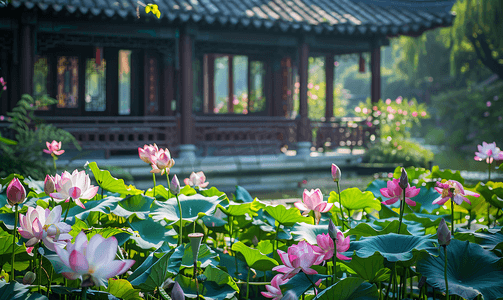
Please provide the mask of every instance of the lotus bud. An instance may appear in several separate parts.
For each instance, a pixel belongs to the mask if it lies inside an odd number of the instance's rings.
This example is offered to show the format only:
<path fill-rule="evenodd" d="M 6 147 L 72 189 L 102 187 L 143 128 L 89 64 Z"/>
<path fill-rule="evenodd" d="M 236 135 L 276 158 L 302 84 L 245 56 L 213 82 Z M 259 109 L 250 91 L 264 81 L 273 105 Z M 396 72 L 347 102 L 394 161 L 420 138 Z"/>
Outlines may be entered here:
<path fill-rule="evenodd" d="M 258 236 L 254 236 L 252 239 L 252 242 L 255 247 L 258 245 L 259 241 L 257 237 Z"/>
<path fill-rule="evenodd" d="M 331 219 L 329 220 L 328 231 L 330 238 L 334 240 L 337 239 L 337 233 L 338 231 L 335 225 Z"/>
<path fill-rule="evenodd" d="M 176 175 L 174 175 L 171 181 L 170 190 L 173 194 L 179 194 L 180 192 L 180 184 L 178 179 Z"/>
<path fill-rule="evenodd" d="M 446 246 L 450 244 L 451 238 L 451 233 L 448 228 L 447 223 L 446 225 L 445 219 L 442 218 L 439 224 L 439 226 L 437 230 L 437 235 L 439 244 L 442 246 Z"/>
<path fill-rule="evenodd" d="M 334 182 L 338 182 L 341 178 L 341 172 L 338 166 L 334 164 L 332 164 L 331 171 L 332 177 L 334 181 Z"/>
<path fill-rule="evenodd" d="M 174 300 L 185 300 L 184 292 L 183 291 L 181 287 L 178 282 L 175 282 L 175 283 L 172 290 L 171 294 L 171 298 Z"/>
<path fill-rule="evenodd" d="M 27 285 L 31 285 L 36 279 L 36 274 L 34 272 L 28 271 L 23 278 L 23 284 Z"/>
<path fill-rule="evenodd" d="M 194 261 L 195 264 L 197 262 L 198 254 L 201 242 L 204 235 L 203 233 L 190 233 L 192 234 L 188 234 L 188 236 L 190 240 L 192 250 Z"/>
<path fill-rule="evenodd" d="M 44 191 L 48 196 L 55 191 L 55 183 L 53 177 L 47 174 L 44 183 Z"/>
<path fill-rule="evenodd" d="M 25 189 L 19 180 L 20 179 L 14 178 L 10 183 L 7 188 L 7 195 L 8 203 L 12 206 L 22 203 L 25 200 L 26 196 L 26 191 Z"/>
<path fill-rule="evenodd" d="M 407 173 L 403 167 L 402 167 L 401 171 L 401 175 L 399 179 L 399 185 L 404 191 L 408 186 L 408 177 Z"/>
<path fill-rule="evenodd" d="M 283 300 L 295 300 L 299 299 L 299 298 L 293 290 L 290 290 L 285 293 L 285 295 L 280 299 Z"/>

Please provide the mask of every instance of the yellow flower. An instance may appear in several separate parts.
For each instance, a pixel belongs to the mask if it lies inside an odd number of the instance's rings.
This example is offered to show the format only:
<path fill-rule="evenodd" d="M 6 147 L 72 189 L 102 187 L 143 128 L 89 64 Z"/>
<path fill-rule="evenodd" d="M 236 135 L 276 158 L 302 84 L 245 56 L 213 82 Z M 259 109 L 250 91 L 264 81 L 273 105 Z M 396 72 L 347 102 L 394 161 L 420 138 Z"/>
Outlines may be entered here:
<path fill-rule="evenodd" d="M 147 4 L 145 7 L 145 12 L 147 13 L 151 12 L 159 18 L 161 14 L 158 8 L 158 5 L 154 4 Z"/>

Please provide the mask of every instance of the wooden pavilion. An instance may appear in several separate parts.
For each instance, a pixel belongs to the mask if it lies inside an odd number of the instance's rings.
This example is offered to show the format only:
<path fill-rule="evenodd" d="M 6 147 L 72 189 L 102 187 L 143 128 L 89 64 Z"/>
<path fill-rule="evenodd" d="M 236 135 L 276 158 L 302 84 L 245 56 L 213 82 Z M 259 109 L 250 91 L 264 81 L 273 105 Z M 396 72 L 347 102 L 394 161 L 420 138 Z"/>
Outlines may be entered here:
<path fill-rule="evenodd" d="M 111 151 L 134 150 L 143 144 L 156 143 L 177 152 L 180 157 L 192 158 L 197 153 L 216 155 L 256 148 L 278 152 L 285 145 L 298 150 L 298 154 L 310 153 L 312 128 L 318 128 L 318 145 L 327 141 L 344 146 L 362 146 L 373 132 L 363 124 L 349 124 L 333 119 L 334 71 L 334 55 L 370 52 L 372 77 L 371 99 L 376 102 L 380 97 L 380 47 L 388 44 L 388 38 L 400 35 L 418 36 L 427 30 L 452 24 L 453 15 L 450 11 L 454 1 L 432 0 L 155 0 L 146 3 L 158 4 L 161 17 L 146 13 L 140 0 L 12 0 L 0 10 L 0 74 L 9 84 L 0 106 L 0 116 L 12 109 L 23 93 L 39 96 L 46 94 L 58 100 L 57 104 L 39 111 L 38 115 L 73 134 L 85 149 L 104 149 L 109 156 Z M 313 125 L 308 118 L 307 84 L 308 78 L 308 57 L 325 55 L 326 89 L 326 111 L 324 120 Z M 233 90 L 236 73 L 233 63 L 236 56 L 245 57 L 247 94 L 244 108 L 236 109 L 236 94 Z M 215 62 L 226 62 L 228 73 L 228 94 L 222 110 L 218 113 L 215 91 Z M 291 119 L 293 80 L 296 73 L 299 77 L 300 89 L 298 117 Z"/>

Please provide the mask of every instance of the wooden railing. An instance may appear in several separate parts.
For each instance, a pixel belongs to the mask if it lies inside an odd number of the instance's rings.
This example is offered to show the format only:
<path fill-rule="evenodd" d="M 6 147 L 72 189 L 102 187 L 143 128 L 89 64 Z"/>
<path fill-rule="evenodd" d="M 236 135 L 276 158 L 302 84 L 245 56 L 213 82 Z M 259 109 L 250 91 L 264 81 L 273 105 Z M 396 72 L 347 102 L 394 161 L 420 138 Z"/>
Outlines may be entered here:
<path fill-rule="evenodd" d="M 280 153 L 282 147 L 286 146 L 290 149 L 296 149 L 298 120 L 287 119 L 282 117 L 214 115 L 216 116 L 194 116 L 195 131 L 194 142 L 199 149 L 198 155 L 252 155 Z M 106 157 L 110 157 L 110 152 L 116 150 L 134 150 L 143 145 L 156 143 L 160 147 L 167 147 L 175 156 L 180 142 L 180 117 L 174 116 L 121 117 L 42 117 L 45 121 L 68 131 L 74 135 L 84 150 L 104 150 Z M 358 147 L 368 147 L 371 143 L 371 136 L 376 134 L 376 128 L 368 125 L 362 120 L 355 118 L 344 118 L 327 122 L 317 121 L 311 122 L 311 128 L 317 134 L 313 145 L 317 148 L 323 147 L 334 148 L 343 146 L 351 148 Z M 2 128 L 4 133 L 6 128 Z"/>
<path fill-rule="evenodd" d="M 43 119 L 57 127 L 64 129 L 73 134 L 84 150 L 105 150 L 105 155 L 108 159 L 111 150 L 134 150 L 143 145 L 156 143 L 160 147 L 175 148 L 179 143 L 179 121 L 177 117 L 165 116 L 122 117 L 44 117 Z"/>
<path fill-rule="evenodd" d="M 316 138 L 314 144 L 315 148 L 326 147 L 330 148 L 345 147 L 349 147 L 351 150 L 356 147 L 368 148 L 376 137 L 376 127 L 366 123 L 365 121 L 360 118 L 343 118 L 339 119 L 335 119 L 328 121 L 323 121 L 311 122 L 311 126 L 316 132 Z M 372 141 L 372 135 L 374 135 L 374 139 Z"/>
<path fill-rule="evenodd" d="M 284 145 L 294 145 L 296 142 L 296 135 L 297 121 L 280 117 L 256 116 L 195 116 L 196 145 L 204 150 L 202 155 L 239 155 L 262 154 L 270 154 L 279 153 Z"/>

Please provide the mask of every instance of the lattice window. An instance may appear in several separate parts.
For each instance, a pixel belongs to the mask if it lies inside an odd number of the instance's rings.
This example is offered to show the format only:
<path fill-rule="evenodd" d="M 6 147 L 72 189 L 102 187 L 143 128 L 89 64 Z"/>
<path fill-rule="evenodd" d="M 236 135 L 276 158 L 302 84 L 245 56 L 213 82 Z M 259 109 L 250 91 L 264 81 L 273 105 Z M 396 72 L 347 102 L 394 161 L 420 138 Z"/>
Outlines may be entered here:
<path fill-rule="evenodd" d="M 50 68 L 49 67 L 48 58 L 45 56 L 40 56 L 36 55 L 35 58 L 33 77 L 33 96 L 35 100 L 36 100 L 45 95 L 48 95 L 48 81 Z M 47 110 L 50 108 L 47 106 L 41 106 L 37 108 L 40 110 Z"/>
<path fill-rule="evenodd" d="M 102 59 L 100 65 L 96 65 L 96 58 L 86 59 L 85 98 L 85 111 L 106 111 L 106 63 L 105 59 Z"/>
<path fill-rule="evenodd" d="M 58 102 L 57 107 L 60 108 L 78 108 L 78 57 L 61 56 L 57 58 L 57 98 Z"/>
<path fill-rule="evenodd" d="M 152 56 L 147 56 L 146 73 L 147 78 L 146 83 L 147 89 L 146 102 L 146 110 L 145 115 L 157 115 L 159 110 L 158 99 L 159 94 L 158 91 L 158 62 L 156 57 Z"/>
<path fill-rule="evenodd" d="M 119 50 L 119 89 L 118 93 L 119 97 L 119 115 L 129 115 L 131 112 L 131 56 L 132 50 Z"/>
<path fill-rule="evenodd" d="M 265 77 L 266 72 L 264 62 L 260 61 L 250 61 L 250 83 L 249 106 L 249 112 L 260 112 L 266 110 L 266 98 L 264 93 Z"/>

